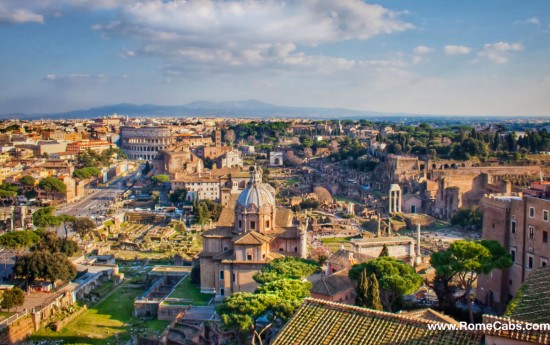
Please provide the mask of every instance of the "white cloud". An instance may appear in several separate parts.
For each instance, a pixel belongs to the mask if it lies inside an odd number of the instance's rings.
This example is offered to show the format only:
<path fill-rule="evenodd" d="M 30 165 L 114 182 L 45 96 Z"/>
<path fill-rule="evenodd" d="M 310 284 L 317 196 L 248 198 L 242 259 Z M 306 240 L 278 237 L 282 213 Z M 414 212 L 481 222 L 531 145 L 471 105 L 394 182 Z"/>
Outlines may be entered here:
<path fill-rule="evenodd" d="M 478 54 L 478 56 L 484 57 L 494 63 L 500 64 L 508 62 L 511 53 L 516 52 L 522 51 L 524 49 L 522 43 L 510 43 L 501 41 L 496 43 L 485 44 L 481 50 Z"/>
<path fill-rule="evenodd" d="M 426 46 L 418 46 L 414 48 L 413 52 L 416 54 L 417 54 L 421 55 L 430 53 L 434 51 L 434 49 Z"/>
<path fill-rule="evenodd" d="M 471 50 L 472 49 L 466 46 L 452 45 L 447 45 L 444 47 L 444 51 L 446 55 L 464 55 L 470 53 Z"/>
<path fill-rule="evenodd" d="M 529 19 L 515 21 L 514 24 L 530 24 L 534 25 L 538 27 L 540 27 L 540 22 L 539 18 L 534 16 L 535 17 L 527 18 Z"/>
<path fill-rule="evenodd" d="M 97 75 L 89 74 L 55 74 L 51 73 L 53 74 L 48 74 L 42 78 L 43 81 L 60 84 L 88 83 L 91 82 L 101 82 L 106 81 L 110 79 L 110 77 L 104 74 L 95 74 Z"/>
<path fill-rule="evenodd" d="M 6 11 L 2 8 L 0 8 L 0 23 L 4 22 L 13 23 L 28 23 L 32 22 L 37 23 L 44 23 L 44 17 L 41 15 L 30 11 L 25 9 L 19 9 L 11 11 Z"/>

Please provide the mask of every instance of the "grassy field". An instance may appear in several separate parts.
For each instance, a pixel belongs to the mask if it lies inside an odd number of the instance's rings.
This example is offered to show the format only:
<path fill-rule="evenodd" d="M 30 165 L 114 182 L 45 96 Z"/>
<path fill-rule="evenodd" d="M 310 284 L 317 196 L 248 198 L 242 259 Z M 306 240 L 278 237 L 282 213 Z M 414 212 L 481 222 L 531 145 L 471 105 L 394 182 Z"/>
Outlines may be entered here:
<path fill-rule="evenodd" d="M 1 321 L 9 317 L 15 313 L 9 312 L 0 312 L 0 321 Z"/>
<path fill-rule="evenodd" d="M 195 285 L 191 283 L 191 277 L 187 276 L 177 287 L 175 291 L 168 297 L 172 298 L 189 299 L 193 300 L 193 305 L 198 306 L 204 306 L 208 305 L 209 301 L 212 299 L 213 295 L 200 293 L 200 289 Z"/>
<path fill-rule="evenodd" d="M 321 239 L 321 242 L 333 252 L 335 252 L 340 249 L 343 244 L 344 248 L 348 249 L 352 248 L 350 242 L 353 237 L 338 237 L 336 238 L 325 238 Z"/>
<path fill-rule="evenodd" d="M 88 344 L 92 345 L 109 344 L 113 344 L 126 342 L 130 339 L 129 328 L 140 331 L 154 331 L 158 333 L 165 329 L 169 322 L 156 320 L 150 321 L 143 321 L 133 317 L 133 299 L 144 292 L 140 289 L 129 288 L 123 285 L 107 298 L 88 310 L 84 312 L 58 333 L 54 332 L 49 329 L 41 329 L 31 338 L 34 340 L 41 340 L 45 339 L 58 340 L 63 340 L 63 344 Z"/>

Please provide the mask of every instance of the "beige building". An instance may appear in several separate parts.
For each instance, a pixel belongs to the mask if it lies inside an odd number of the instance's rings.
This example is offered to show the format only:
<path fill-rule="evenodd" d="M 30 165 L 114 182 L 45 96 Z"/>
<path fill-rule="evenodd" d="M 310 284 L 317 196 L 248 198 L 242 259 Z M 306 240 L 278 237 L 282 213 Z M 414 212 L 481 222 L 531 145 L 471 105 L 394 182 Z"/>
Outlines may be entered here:
<path fill-rule="evenodd" d="M 549 241 L 550 225 L 550 182 L 536 182 L 521 195 L 511 195 L 495 194 L 485 196 L 482 201 L 482 205 L 484 212 L 482 239 L 496 240 L 510 252 L 513 262 L 512 268 L 504 270 L 494 270 L 490 275 L 480 276 L 477 291 L 477 299 L 499 311 L 503 310 L 506 304 L 517 292 L 521 285 L 535 268 L 548 266 L 550 258 L 550 245 Z"/>
<path fill-rule="evenodd" d="M 257 168 L 252 170 L 252 176 L 247 188 L 240 193 L 235 203 L 225 208 L 222 212 L 216 228 L 203 232 L 203 251 L 199 254 L 201 273 L 201 292 L 206 293 L 213 293 L 220 299 L 235 292 L 251 292 L 255 290 L 257 285 L 253 278 L 254 274 L 258 272 L 269 262 L 274 259 L 289 255 L 305 257 L 307 252 L 306 228 L 299 228 L 295 225 L 293 212 L 284 208 L 277 207 L 273 188 L 267 184 L 261 182 L 261 172 Z"/>

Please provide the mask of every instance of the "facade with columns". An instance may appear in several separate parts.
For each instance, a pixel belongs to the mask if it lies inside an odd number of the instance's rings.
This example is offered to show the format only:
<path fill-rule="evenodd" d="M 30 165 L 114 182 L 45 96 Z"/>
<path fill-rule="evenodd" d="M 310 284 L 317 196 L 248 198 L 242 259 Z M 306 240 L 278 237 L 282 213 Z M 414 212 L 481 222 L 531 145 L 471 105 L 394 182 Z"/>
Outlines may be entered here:
<path fill-rule="evenodd" d="M 402 212 L 402 192 L 400 186 L 397 184 L 393 184 L 390 186 L 389 197 L 389 207 L 388 209 L 390 214 L 395 213 Z"/>
<path fill-rule="evenodd" d="M 292 210 L 276 206 L 275 191 L 269 184 L 262 183 L 260 169 L 252 167 L 250 181 L 245 189 L 228 206 L 224 208 L 216 227 L 203 233 L 203 251 L 199 254 L 201 274 L 201 292 L 206 293 L 214 293 L 219 299 L 236 292 L 252 292 L 258 287 L 252 276 L 272 260 L 286 256 L 307 257 L 307 243 L 306 226 L 298 226 Z"/>
<path fill-rule="evenodd" d="M 161 126 L 157 127 L 139 127 L 123 126 L 120 130 L 121 146 L 122 152 L 127 155 L 129 159 L 136 160 L 142 159 L 145 160 L 153 160 L 157 158 L 161 150 L 166 150 L 172 143 L 172 137 L 170 128 Z"/>

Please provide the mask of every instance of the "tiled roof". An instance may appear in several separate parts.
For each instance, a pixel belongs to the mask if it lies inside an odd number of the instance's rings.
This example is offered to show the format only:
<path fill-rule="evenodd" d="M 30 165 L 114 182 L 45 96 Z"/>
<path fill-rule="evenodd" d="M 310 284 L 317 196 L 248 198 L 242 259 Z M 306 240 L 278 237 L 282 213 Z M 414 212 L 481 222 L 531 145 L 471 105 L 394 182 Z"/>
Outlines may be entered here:
<path fill-rule="evenodd" d="M 429 308 L 425 308 L 427 309 L 423 309 L 411 311 L 407 311 L 400 313 L 414 319 L 439 322 L 457 324 L 459 323 L 451 317 L 441 313 Z"/>
<path fill-rule="evenodd" d="M 400 314 L 395 314 L 320 300 L 307 298 L 297 312 L 280 332 L 272 345 L 303 345 L 336 344 L 340 345 L 363 344 L 376 345 L 380 344 L 419 345 L 427 344 L 470 345 L 480 345 L 483 334 L 466 331 L 436 330 L 428 330 L 428 324 L 437 322 L 416 319 Z"/>
<path fill-rule="evenodd" d="M 550 331 L 536 330 L 504 330 L 502 326 L 499 330 L 493 328 L 484 330 L 484 334 L 502 338 L 506 338 L 519 343 L 523 343 L 546 344 L 544 345 L 550 344 Z M 519 320 L 500 317 L 489 315 L 483 315 L 483 324 L 489 324 L 496 325 L 498 321 L 502 325 L 510 324 L 519 325 L 524 325 L 529 324 Z"/>
<path fill-rule="evenodd" d="M 231 232 L 233 231 L 233 227 L 221 227 L 219 226 L 212 229 L 203 232 L 202 236 L 205 237 L 223 237 L 230 238 L 234 236 L 235 235 Z"/>
<path fill-rule="evenodd" d="M 235 245 L 260 245 L 266 243 L 270 243 L 272 239 L 272 238 L 255 231 L 253 231 L 242 235 L 240 235 L 233 240 L 233 241 Z"/>
<path fill-rule="evenodd" d="M 511 316 L 512 318 L 528 322 L 539 323 L 550 323 L 550 265 L 533 270 L 523 284 L 522 293 L 518 296 L 517 305 L 513 310 Z"/>
<path fill-rule="evenodd" d="M 329 276 L 324 276 L 317 280 L 312 282 L 312 287 L 311 292 L 321 295 L 328 296 L 333 296 L 340 292 L 347 290 L 355 287 L 351 281 L 348 276 L 349 270 L 345 269 L 335 273 Z"/>

